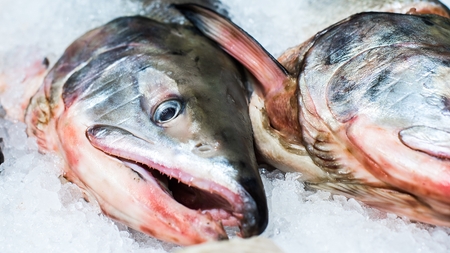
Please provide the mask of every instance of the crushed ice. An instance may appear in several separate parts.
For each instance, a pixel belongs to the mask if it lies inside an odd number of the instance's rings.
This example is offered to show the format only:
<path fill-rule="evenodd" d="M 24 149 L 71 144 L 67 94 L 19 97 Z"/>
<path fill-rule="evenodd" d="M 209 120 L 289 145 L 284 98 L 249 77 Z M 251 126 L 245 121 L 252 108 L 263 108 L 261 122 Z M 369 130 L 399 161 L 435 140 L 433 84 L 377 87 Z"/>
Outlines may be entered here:
<path fill-rule="evenodd" d="M 277 244 L 287 252 L 296 252 L 300 249 L 304 252 L 448 252 L 450 248 L 449 228 L 426 225 L 421 223 L 412 223 L 407 218 L 384 212 L 369 207 L 355 200 L 321 191 L 314 192 L 305 190 L 305 186 L 298 180 L 300 175 L 296 173 L 288 173 L 284 175 L 280 171 L 269 172 L 262 170 L 263 180 L 269 201 L 270 219 L 269 227 L 263 235 L 273 239 Z"/>
<path fill-rule="evenodd" d="M 112 221 L 103 215 L 95 204 L 85 202 L 79 188 L 70 183 L 62 184 L 59 179 L 62 163 L 53 154 L 43 155 L 38 153 L 36 141 L 26 136 L 24 124 L 0 118 L 0 136 L 4 141 L 2 145 L 6 162 L 0 165 L 0 252 L 169 252 L 179 247 L 157 240 Z M 355 200 L 321 191 L 314 192 L 306 190 L 299 173 L 270 172 L 262 169 L 262 178 L 266 189 L 270 212 L 270 223 L 263 236 L 271 238 L 287 252 L 450 252 L 450 228 L 414 223 L 405 218 L 373 209 Z M 0 76 L 6 73 L 9 82 L 15 84 L 11 90 L 3 91 L 0 96 L 1 103 L 14 103 L 24 89 L 20 84 L 26 74 L 23 69 L 44 57 L 54 63 L 63 50 L 76 38 L 88 30 L 105 23 L 115 17 L 140 13 L 139 2 L 121 0 L 75 1 L 51 0 L 28 1 L 24 0 L 2 0 L 0 4 Z M 271 0 L 225 0 L 225 4 L 229 9 L 233 19 L 276 55 L 306 39 L 317 31 L 326 21 L 316 15 L 318 7 L 311 11 L 311 4 L 317 1 Z M 302 22 L 298 23 L 298 17 L 303 17 Z M 232 234 L 236 229 L 228 229 Z M 331 13 L 329 8 L 324 12 Z"/>
<path fill-rule="evenodd" d="M 58 178 L 61 173 L 62 162 L 54 154 L 44 155 L 38 153 L 37 146 L 35 139 L 27 138 L 24 124 L 0 119 L 0 135 L 4 140 L 4 147 L 5 163 L 0 165 L 0 252 L 164 252 L 174 246 L 163 244 L 157 240 L 128 229 L 124 225 L 117 224 L 102 214 L 98 206 L 85 201 L 79 188 L 71 183 L 62 184 Z"/>

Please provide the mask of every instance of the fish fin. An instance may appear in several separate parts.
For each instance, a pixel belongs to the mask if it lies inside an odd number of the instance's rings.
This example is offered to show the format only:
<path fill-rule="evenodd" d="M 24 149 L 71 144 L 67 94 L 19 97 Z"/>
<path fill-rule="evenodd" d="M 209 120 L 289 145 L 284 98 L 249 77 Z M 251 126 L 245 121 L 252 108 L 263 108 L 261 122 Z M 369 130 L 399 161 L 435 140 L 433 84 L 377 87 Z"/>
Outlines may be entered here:
<path fill-rule="evenodd" d="M 37 93 L 30 99 L 30 103 L 26 109 L 25 116 L 24 120 L 27 125 L 27 134 L 30 136 L 35 136 L 41 152 L 51 151 L 53 149 L 52 146 L 47 138 L 46 130 L 50 121 L 51 114 L 49 102 L 46 98 L 44 90 L 42 85 Z"/>
<path fill-rule="evenodd" d="M 373 207 L 378 208 L 385 211 L 407 216 L 412 217 L 419 221 L 436 224 L 437 221 L 442 226 L 450 226 L 450 217 L 446 214 L 441 212 L 440 208 L 434 208 L 419 198 L 413 195 L 386 188 L 381 188 L 358 184 L 332 183 L 323 183 L 321 184 L 308 184 L 308 186 L 315 189 L 329 191 L 335 194 L 343 195 L 349 198 L 353 198 Z"/>
<path fill-rule="evenodd" d="M 213 11 L 198 5 L 190 4 L 173 5 L 179 10 L 200 30 L 208 37 L 220 44 L 222 48 L 249 69 L 249 70 L 260 82 L 262 89 L 266 95 L 269 91 L 283 89 L 285 80 L 289 77 L 288 71 L 250 35 L 233 23 L 228 19 Z"/>
<path fill-rule="evenodd" d="M 425 126 L 414 126 L 403 130 L 399 132 L 399 137 L 403 144 L 407 146 L 412 149 L 423 152 L 429 155 L 434 157 L 441 158 L 450 159 L 450 132 L 446 131 Z"/>

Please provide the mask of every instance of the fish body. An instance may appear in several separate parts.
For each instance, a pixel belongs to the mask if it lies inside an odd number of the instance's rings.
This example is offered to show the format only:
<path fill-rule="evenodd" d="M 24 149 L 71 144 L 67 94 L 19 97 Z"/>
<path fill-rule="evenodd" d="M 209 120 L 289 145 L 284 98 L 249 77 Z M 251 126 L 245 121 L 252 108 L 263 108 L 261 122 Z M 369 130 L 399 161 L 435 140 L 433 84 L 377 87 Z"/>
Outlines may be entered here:
<path fill-rule="evenodd" d="M 310 187 L 327 190 L 355 198 L 373 206 L 417 220 L 439 225 L 450 226 L 450 170 L 449 155 L 450 135 L 448 105 L 450 86 L 448 82 L 450 53 L 450 20 L 442 16 L 416 13 L 413 9 L 413 15 L 369 12 L 354 15 L 318 33 L 300 46 L 289 49 L 279 59 L 281 64 L 276 61 L 252 38 L 228 20 L 200 7 L 184 5 L 179 7 L 192 22 L 248 68 L 258 81 L 251 103 L 250 110 L 257 149 L 268 162 L 284 171 L 299 171 Z"/>
<path fill-rule="evenodd" d="M 87 200 L 98 202 L 104 214 L 133 228 L 165 241 L 186 245 L 228 238 L 222 226 L 240 226 L 243 238 L 261 233 L 267 225 L 267 205 L 254 154 L 243 68 L 213 43 L 191 26 L 161 23 L 147 18 L 137 16 L 116 19 L 83 35 L 72 44 L 50 71 L 38 91 L 32 98 L 25 115 L 28 134 L 36 137 L 41 151 L 58 153 L 65 160 L 64 177 L 81 187 Z"/>

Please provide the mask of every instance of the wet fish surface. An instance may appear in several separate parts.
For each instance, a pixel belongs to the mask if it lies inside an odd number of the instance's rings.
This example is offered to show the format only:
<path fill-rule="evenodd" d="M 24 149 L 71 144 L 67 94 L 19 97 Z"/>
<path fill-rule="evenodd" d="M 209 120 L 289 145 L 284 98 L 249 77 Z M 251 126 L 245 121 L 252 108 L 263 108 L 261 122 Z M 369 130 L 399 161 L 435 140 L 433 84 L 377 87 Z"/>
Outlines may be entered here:
<path fill-rule="evenodd" d="M 254 153 L 251 123 L 248 114 L 248 106 L 244 68 L 190 25 L 167 24 L 143 17 L 135 16 L 116 19 L 83 35 L 70 46 L 46 76 L 43 84 L 32 98 L 25 114 L 28 135 L 36 136 L 41 152 L 55 152 L 65 160 L 64 177 L 81 187 L 88 201 L 97 201 L 104 214 L 133 228 L 165 241 L 186 245 L 228 238 L 223 226 L 240 226 L 241 236 L 245 238 L 262 233 L 267 225 L 267 204 Z"/>
<path fill-rule="evenodd" d="M 450 168 L 449 87 L 448 79 L 450 71 L 450 20 L 442 16 L 418 13 L 418 9 L 411 9 L 410 14 L 372 12 L 356 14 L 322 31 L 301 45 L 287 50 L 277 61 L 249 35 L 228 20 L 209 10 L 193 5 L 180 5 L 179 9 L 205 34 L 219 43 L 223 48 L 247 67 L 257 79 L 255 93 L 252 97 L 250 110 L 257 149 L 270 164 L 284 171 L 299 171 L 310 187 L 325 190 L 355 198 L 373 206 L 431 224 L 450 226 Z"/>

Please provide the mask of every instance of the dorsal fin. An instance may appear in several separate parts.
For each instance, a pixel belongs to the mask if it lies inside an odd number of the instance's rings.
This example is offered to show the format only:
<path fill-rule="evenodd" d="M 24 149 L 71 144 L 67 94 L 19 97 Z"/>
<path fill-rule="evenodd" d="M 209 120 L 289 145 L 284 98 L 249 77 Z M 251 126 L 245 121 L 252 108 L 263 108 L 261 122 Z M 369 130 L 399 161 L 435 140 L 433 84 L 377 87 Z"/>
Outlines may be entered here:
<path fill-rule="evenodd" d="M 192 4 L 182 4 L 180 5 L 173 5 L 179 10 L 200 30 L 208 37 L 220 44 L 222 48 L 248 68 L 251 73 L 258 79 L 262 86 L 262 90 L 266 95 L 271 91 L 278 90 L 284 87 L 284 81 L 290 76 L 287 70 L 250 35 L 243 30 L 228 19 L 213 11 L 198 5 Z"/>

